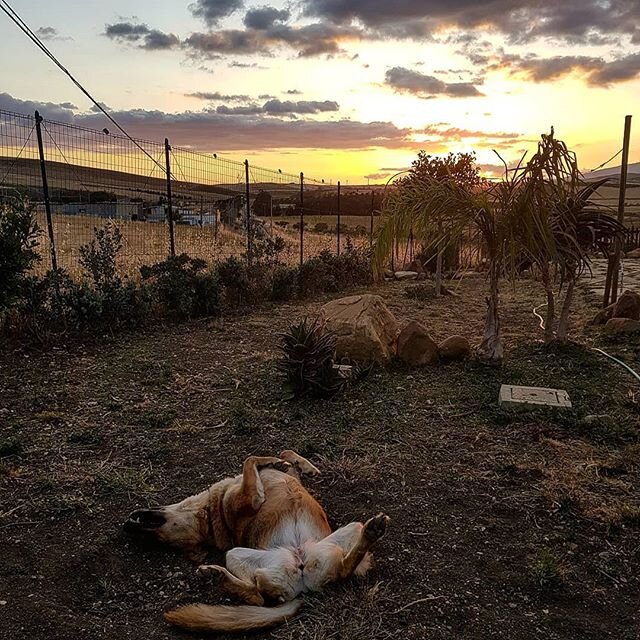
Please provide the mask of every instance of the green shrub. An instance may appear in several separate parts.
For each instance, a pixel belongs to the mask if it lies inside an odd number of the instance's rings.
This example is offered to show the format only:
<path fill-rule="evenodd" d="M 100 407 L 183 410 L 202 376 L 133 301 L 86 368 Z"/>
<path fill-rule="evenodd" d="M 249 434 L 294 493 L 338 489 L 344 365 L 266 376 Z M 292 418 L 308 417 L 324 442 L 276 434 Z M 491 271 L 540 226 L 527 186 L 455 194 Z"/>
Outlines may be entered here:
<path fill-rule="evenodd" d="M 0 311 L 9 307 L 22 296 L 26 275 L 29 271 L 40 259 L 37 249 L 38 238 L 40 231 L 36 222 L 33 208 L 26 200 L 16 199 L 8 203 L 0 204 Z"/>
<path fill-rule="evenodd" d="M 369 256 L 365 252 L 355 249 L 348 238 L 346 249 L 338 257 L 327 250 L 322 251 L 318 256 L 305 261 L 300 270 L 300 292 L 303 297 L 311 296 L 327 292 L 336 292 L 353 287 L 366 285 L 372 283 L 372 274 Z"/>
<path fill-rule="evenodd" d="M 285 265 L 276 265 L 272 274 L 272 286 L 271 299 L 274 301 L 287 301 L 295 298 L 298 292 L 298 268 L 294 267 L 289 267 Z"/>
<path fill-rule="evenodd" d="M 318 222 L 314 227 L 314 231 L 320 233 L 325 233 L 329 230 L 329 226 L 328 224 L 323 222 Z"/>
<path fill-rule="evenodd" d="M 252 290 L 249 272 L 246 262 L 234 256 L 231 256 L 217 264 L 217 271 L 220 283 L 224 289 L 225 295 L 225 300 L 228 306 L 236 308 L 250 303 Z"/>
<path fill-rule="evenodd" d="M 150 288 L 153 298 L 161 307 L 164 312 L 180 319 L 201 316 L 218 315 L 222 312 L 223 301 L 219 273 L 208 269 L 205 260 L 191 258 L 185 253 L 148 267 L 144 265 L 141 269 L 142 278 L 149 283 Z"/>
<path fill-rule="evenodd" d="M 89 276 L 96 289 L 103 290 L 119 285 L 120 281 L 117 271 L 116 258 L 122 246 L 122 234 L 118 227 L 111 220 L 102 229 L 94 228 L 94 238 L 88 243 L 80 247 L 80 264 Z"/>

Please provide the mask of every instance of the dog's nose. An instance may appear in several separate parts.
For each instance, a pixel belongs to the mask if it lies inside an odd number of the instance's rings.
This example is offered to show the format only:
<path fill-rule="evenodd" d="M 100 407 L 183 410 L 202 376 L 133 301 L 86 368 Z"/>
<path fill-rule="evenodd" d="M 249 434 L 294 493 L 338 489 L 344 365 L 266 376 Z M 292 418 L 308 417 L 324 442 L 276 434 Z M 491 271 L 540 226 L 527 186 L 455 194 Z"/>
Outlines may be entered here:
<path fill-rule="evenodd" d="M 165 524 L 166 518 L 160 509 L 151 509 L 149 510 L 137 510 L 131 513 L 124 525 L 125 531 L 132 533 L 153 531 Z"/>

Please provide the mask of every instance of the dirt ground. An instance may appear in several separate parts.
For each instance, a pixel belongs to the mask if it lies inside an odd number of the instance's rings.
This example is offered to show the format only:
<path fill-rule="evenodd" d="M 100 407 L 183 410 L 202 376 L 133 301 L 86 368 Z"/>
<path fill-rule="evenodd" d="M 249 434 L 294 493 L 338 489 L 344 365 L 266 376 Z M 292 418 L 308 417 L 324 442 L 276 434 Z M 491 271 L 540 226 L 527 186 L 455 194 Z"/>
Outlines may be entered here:
<path fill-rule="evenodd" d="M 376 371 L 345 394 L 330 401 L 284 402 L 276 369 L 278 334 L 290 320 L 315 312 L 323 301 L 275 307 L 221 322 L 210 320 L 151 328 L 142 333 L 100 337 L 90 344 L 60 346 L 45 352 L 5 346 L 0 353 L 0 630 L 3 639 L 156 639 L 185 637 L 164 624 L 162 612 L 179 604 L 226 600 L 196 575 L 192 564 L 171 551 L 136 547 L 120 530 L 128 513 L 136 507 L 176 501 L 238 471 L 244 457 L 292 448 L 311 458 L 324 474 L 309 484 L 336 527 L 384 511 L 392 518 L 386 537 L 376 547 L 377 567 L 363 580 L 355 580 L 306 598 L 302 613 L 286 625 L 256 637 L 316 639 L 428 638 L 432 640 L 527 639 L 638 639 L 640 632 L 640 489 L 639 386 L 632 376 L 585 345 L 595 344 L 637 366 L 640 343 L 636 340 L 605 342 L 582 323 L 596 308 L 583 294 L 577 302 L 575 336 L 583 345 L 547 350 L 536 341 L 542 336 L 530 308 L 541 302 L 541 290 L 526 281 L 503 291 L 503 323 L 507 360 L 500 370 L 485 369 L 471 362 L 410 371 L 398 365 Z M 439 339 L 461 333 L 478 342 L 484 313 L 484 278 L 476 276 L 463 280 L 457 297 L 421 300 L 405 296 L 406 285 L 388 285 L 378 290 L 400 320 L 419 319 Z M 567 388 L 576 408 L 568 413 L 510 413 L 497 408 L 498 389 L 503 382 Z"/>

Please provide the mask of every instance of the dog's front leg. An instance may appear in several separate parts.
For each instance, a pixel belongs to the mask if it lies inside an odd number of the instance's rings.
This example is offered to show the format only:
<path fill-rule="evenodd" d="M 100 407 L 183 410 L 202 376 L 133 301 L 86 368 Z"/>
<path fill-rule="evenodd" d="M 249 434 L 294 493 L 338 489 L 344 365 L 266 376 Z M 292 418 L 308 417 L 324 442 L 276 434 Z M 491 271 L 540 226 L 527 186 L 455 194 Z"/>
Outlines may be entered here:
<path fill-rule="evenodd" d="M 245 461 L 243 465 L 242 480 L 239 491 L 236 497 L 236 512 L 240 512 L 248 509 L 257 512 L 265 501 L 265 496 L 264 487 L 260 475 L 260 469 L 269 467 L 285 469 L 289 467 L 289 463 L 279 458 L 273 457 L 264 457 L 250 456 Z"/>
<path fill-rule="evenodd" d="M 220 587 L 230 594 L 249 604 L 260 606 L 264 606 L 264 599 L 260 593 L 255 583 L 243 580 L 234 575 L 224 567 L 217 565 L 201 565 L 198 569 L 198 573 L 205 577 L 214 577 L 218 578 Z"/>

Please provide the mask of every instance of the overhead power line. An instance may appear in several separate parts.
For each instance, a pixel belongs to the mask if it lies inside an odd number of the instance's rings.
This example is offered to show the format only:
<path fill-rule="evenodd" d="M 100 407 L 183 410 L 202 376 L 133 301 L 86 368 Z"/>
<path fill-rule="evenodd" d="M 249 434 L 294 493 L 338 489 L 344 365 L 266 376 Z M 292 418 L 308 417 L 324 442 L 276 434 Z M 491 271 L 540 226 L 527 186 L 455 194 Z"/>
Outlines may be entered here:
<path fill-rule="evenodd" d="M 37 47 L 56 65 L 93 104 L 96 108 L 106 116 L 109 121 L 153 162 L 156 164 L 166 173 L 166 169 L 159 164 L 156 159 L 147 152 L 110 114 L 88 91 L 56 57 L 18 14 L 9 4 L 6 0 L 0 0 L 0 8 Z"/>

